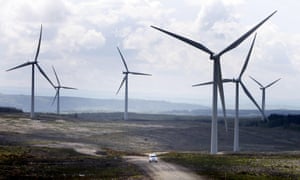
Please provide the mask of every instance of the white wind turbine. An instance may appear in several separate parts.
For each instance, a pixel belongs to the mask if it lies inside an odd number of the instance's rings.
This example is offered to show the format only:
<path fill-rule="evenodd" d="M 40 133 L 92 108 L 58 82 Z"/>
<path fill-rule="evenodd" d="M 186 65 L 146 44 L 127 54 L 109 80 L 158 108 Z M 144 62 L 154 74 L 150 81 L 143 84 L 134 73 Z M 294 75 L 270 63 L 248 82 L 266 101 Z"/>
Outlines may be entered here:
<path fill-rule="evenodd" d="M 138 75 L 151 76 L 151 74 L 148 74 L 136 72 L 129 71 L 128 67 L 127 66 L 126 62 L 119 48 L 117 46 L 117 49 L 120 55 L 125 67 L 126 71 L 123 71 L 124 77 L 116 94 L 118 94 L 124 83 L 125 81 L 125 105 L 124 116 L 124 120 L 127 120 L 128 118 L 128 75 L 130 74 L 134 75 Z"/>
<path fill-rule="evenodd" d="M 57 74 L 54 67 L 52 66 L 53 71 L 55 75 L 57 82 L 57 86 L 53 86 L 56 90 L 56 94 L 53 100 L 53 104 L 57 98 L 57 114 L 60 114 L 60 89 L 68 89 L 77 90 L 77 89 L 72 87 L 62 86 L 60 82 Z"/>
<path fill-rule="evenodd" d="M 265 120 L 265 90 L 270 87 L 276 83 L 280 80 L 280 78 L 265 86 L 264 86 L 259 82 L 257 80 L 250 76 L 251 79 L 259 85 L 261 90 L 262 90 L 262 106 L 263 120 Z"/>
<path fill-rule="evenodd" d="M 31 65 L 32 69 L 32 73 L 31 96 L 31 112 L 30 117 L 33 118 L 34 118 L 35 114 L 34 113 L 35 106 L 34 105 L 34 91 L 35 71 L 35 66 L 36 66 L 42 75 L 47 79 L 49 83 L 53 86 L 53 84 L 46 74 L 42 69 L 37 61 L 40 49 L 42 33 L 42 26 L 41 24 L 39 40 L 37 49 L 35 57 L 33 61 L 29 61 L 27 62 L 12 68 L 7 70 L 8 71 L 9 71 L 20 68 L 22 67 Z"/>
<path fill-rule="evenodd" d="M 262 110 L 261 109 L 251 94 L 242 81 L 242 77 L 246 69 L 252 52 L 256 37 L 256 34 L 255 34 L 249 51 L 244 64 L 238 77 L 239 78 L 227 79 L 222 79 L 223 84 L 224 83 L 228 83 L 230 82 L 235 83 L 236 87 L 235 102 L 235 112 L 234 131 L 234 140 L 233 151 L 235 152 L 239 151 L 239 85 L 241 85 L 245 93 L 250 99 L 262 114 L 263 114 Z M 206 85 L 213 84 L 213 82 L 207 82 L 205 83 L 204 83 L 193 85 L 193 87 L 197 86 L 201 86 Z"/>
<path fill-rule="evenodd" d="M 272 16 L 278 11 L 275 11 L 251 29 L 223 50 L 217 54 L 212 51 L 205 46 L 200 43 L 194 41 L 184 37 L 162 29 L 154 26 L 151 26 L 151 27 L 176 38 L 201 50 L 209 54 L 210 55 L 210 59 L 213 60 L 214 65 L 213 66 L 213 93 L 212 112 L 211 143 L 211 154 L 215 154 L 218 152 L 217 133 L 217 103 L 218 87 L 221 99 L 224 114 L 225 112 L 225 104 L 223 88 L 222 79 L 220 60 L 222 55 L 227 52 L 235 48 L 240 44 L 258 28 Z"/>

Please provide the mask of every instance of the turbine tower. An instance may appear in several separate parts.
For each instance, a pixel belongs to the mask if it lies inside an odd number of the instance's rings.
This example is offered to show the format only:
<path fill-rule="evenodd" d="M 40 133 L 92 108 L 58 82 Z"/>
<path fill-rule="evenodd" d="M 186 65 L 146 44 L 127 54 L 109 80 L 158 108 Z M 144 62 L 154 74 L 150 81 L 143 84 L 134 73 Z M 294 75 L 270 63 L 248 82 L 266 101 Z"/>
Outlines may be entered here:
<path fill-rule="evenodd" d="M 53 71 L 55 75 L 57 82 L 57 86 L 53 86 L 56 90 L 56 94 L 53 100 L 53 104 L 57 98 L 57 113 L 59 116 L 60 112 L 60 89 L 68 89 L 77 90 L 76 88 L 70 87 L 62 86 L 60 82 L 57 74 L 54 67 L 52 66 Z"/>
<path fill-rule="evenodd" d="M 181 36 L 154 26 L 151 26 L 151 27 L 176 38 L 201 50 L 209 54 L 210 55 L 210 59 L 213 60 L 214 65 L 213 66 L 213 90 L 212 111 L 212 117 L 211 138 L 211 154 L 215 154 L 218 152 L 218 148 L 217 137 L 218 137 L 217 130 L 217 103 L 218 87 L 221 99 L 223 110 L 224 113 L 225 109 L 225 104 L 223 88 L 221 69 L 220 60 L 222 55 L 227 52 L 237 47 L 238 46 L 249 36 L 272 16 L 278 11 L 275 11 L 267 17 L 235 41 L 219 53 L 215 53 L 202 44 Z"/>
<path fill-rule="evenodd" d="M 128 118 L 128 75 L 130 74 L 134 75 L 138 75 L 151 76 L 151 74 L 148 74 L 136 72 L 129 71 L 128 67 L 124 58 L 119 48 L 117 46 L 117 49 L 120 55 L 122 60 L 125 67 L 125 71 L 123 71 L 124 77 L 116 94 L 118 94 L 124 83 L 125 81 L 125 105 L 124 116 L 124 120 L 127 120 Z"/>
<path fill-rule="evenodd" d="M 263 116 L 262 118 L 266 117 L 265 116 L 265 90 L 270 87 L 276 83 L 280 80 L 280 78 L 265 86 L 264 86 L 259 82 L 257 80 L 250 76 L 251 79 L 259 85 L 261 90 L 262 90 L 262 108 Z"/>
<path fill-rule="evenodd" d="M 35 71 L 35 66 L 37 67 L 40 72 L 47 80 L 53 87 L 54 85 L 43 70 L 40 66 L 37 60 L 38 58 L 39 53 L 40 49 L 42 33 L 42 24 L 40 28 L 40 33 L 38 45 L 35 57 L 33 61 L 29 61 L 27 62 L 12 68 L 7 70 L 8 71 L 9 71 L 20 68 L 31 65 L 32 69 L 32 74 L 31 91 L 31 111 L 30 116 L 32 120 L 35 116 L 34 112 L 35 108 L 34 101 L 34 91 Z"/>
<path fill-rule="evenodd" d="M 235 112 L 234 131 L 234 140 L 233 151 L 235 152 L 239 151 L 239 85 L 241 85 L 245 93 L 258 109 L 262 114 L 264 114 L 263 113 L 260 107 L 244 84 L 242 80 L 242 77 L 246 69 L 252 52 L 256 37 L 256 34 L 255 34 L 249 51 L 244 64 L 238 77 L 239 78 L 227 79 L 222 79 L 222 82 L 225 83 L 235 83 L 236 87 L 235 102 Z M 201 86 L 211 84 L 213 84 L 213 82 L 206 82 L 208 83 L 204 83 L 193 85 L 193 87 L 197 86 Z"/>

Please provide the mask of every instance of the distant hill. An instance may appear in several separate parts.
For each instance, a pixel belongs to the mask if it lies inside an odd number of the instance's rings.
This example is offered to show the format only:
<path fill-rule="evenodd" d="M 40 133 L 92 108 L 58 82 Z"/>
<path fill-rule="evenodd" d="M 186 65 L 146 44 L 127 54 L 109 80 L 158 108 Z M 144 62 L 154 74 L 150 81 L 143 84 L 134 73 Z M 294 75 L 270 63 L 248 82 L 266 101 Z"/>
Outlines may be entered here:
<path fill-rule="evenodd" d="M 0 113 L 23 113 L 23 111 L 19 109 L 12 107 L 1 107 L 0 105 Z"/>
<path fill-rule="evenodd" d="M 124 107 L 124 101 L 115 99 L 95 99 L 91 98 L 69 97 L 61 97 L 61 112 L 119 112 L 123 111 Z M 129 112 L 146 113 L 171 113 L 176 114 L 176 112 L 180 114 L 181 113 L 187 114 L 197 110 L 202 109 L 207 111 L 210 108 L 203 106 L 194 104 L 180 103 L 176 103 L 164 101 L 145 100 L 133 99 L 129 99 Z M 8 95 L 0 94 L 0 106 L 7 107 L 14 107 L 18 109 L 21 109 L 25 112 L 29 112 L 31 103 L 30 96 L 26 95 Z M 56 103 L 52 105 L 53 97 L 39 96 L 35 97 L 36 109 L 37 112 L 56 112 Z"/>
<path fill-rule="evenodd" d="M 129 111 L 137 113 L 163 114 L 184 115 L 191 115 L 195 116 L 198 115 L 211 116 L 211 109 L 212 108 L 196 104 L 181 103 L 177 103 L 165 101 L 146 100 L 134 99 L 129 99 Z M 69 97 L 61 97 L 61 112 L 66 113 L 86 113 L 109 112 L 124 112 L 124 101 L 117 99 L 95 99 L 91 98 Z M 30 96 L 26 95 L 8 95 L 0 94 L 0 107 L 9 107 L 14 108 L 28 112 L 30 111 Z M 47 112 L 52 113 L 56 112 L 56 103 L 52 105 L 53 97 L 41 96 L 37 96 L 35 101 L 36 105 L 36 112 Z M 267 110 L 266 113 L 267 116 L 271 114 L 280 114 L 284 115 L 293 114 L 300 114 L 300 110 L 293 110 L 277 109 L 275 110 Z M 248 110 L 243 108 L 240 112 L 240 116 L 260 116 L 259 110 L 254 109 Z M 227 115 L 233 117 L 235 114 L 235 110 L 227 109 Z M 219 115 L 222 116 L 222 112 L 223 111 L 219 110 Z"/>

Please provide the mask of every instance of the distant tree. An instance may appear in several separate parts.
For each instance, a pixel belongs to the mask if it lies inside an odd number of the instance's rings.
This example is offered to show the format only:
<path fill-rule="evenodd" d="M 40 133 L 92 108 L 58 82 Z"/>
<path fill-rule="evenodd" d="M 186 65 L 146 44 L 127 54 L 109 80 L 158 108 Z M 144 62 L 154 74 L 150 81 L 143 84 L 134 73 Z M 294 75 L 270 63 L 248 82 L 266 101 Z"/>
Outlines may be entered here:
<path fill-rule="evenodd" d="M 300 115 L 288 115 L 288 117 L 289 123 L 298 124 L 299 126 L 300 122 Z"/>
<path fill-rule="evenodd" d="M 271 114 L 268 119 L 269 119 L 268 126 L 269 127 L 277 127 L 285 125 L 283 124 L 287 125 L 290 124 L 286 121 L 288 121 L 287 118 L 287 116 L 286 115 L 272 114 Z"/>
<path fill-rule="evenodd" d="M 19 109 L 12 107 L 0 107 L 0 113 L 23 113 L 23 111 Z"/>

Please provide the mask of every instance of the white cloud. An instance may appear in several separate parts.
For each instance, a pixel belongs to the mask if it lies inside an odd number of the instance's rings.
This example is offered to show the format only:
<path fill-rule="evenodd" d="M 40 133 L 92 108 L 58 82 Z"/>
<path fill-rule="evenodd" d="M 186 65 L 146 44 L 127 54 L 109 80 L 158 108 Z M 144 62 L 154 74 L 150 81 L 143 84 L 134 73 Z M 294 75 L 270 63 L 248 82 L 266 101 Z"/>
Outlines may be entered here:
<path fill-rule="evenodd" d="M 85 47 L 85 48 L 92 49 L 98 48 L 104 45 L 105 43 L 105 38 L 101 32 L 97 32 L 96 30 L 92 29 L 93 30 L 88 30 L 85 34 L 80 41 L 81 45 Z"/>
<path fill-rule="evenodd" d="M 41 61 L 47 72 L 51 73 L 51 65 L 55 65 L 63 82 L 79 88 L 99 92 L 99 97 L 103 91 L 114 93 L 119 84 L 123 67 L 115 47 L 119 45 L 126 58 L 131 69 L 138 71 L 153 73 L 153 77 L 147 78 L 133 78 L 130 82 L 133 87 L 131 96 L 147 94 L 152 97 L 163 98 L 167 96 L 172 98 L 199 99 L 204 97 L 210 100 L 210 93 L 209 88 L 190 88 L 193 83 L 210 80 L 212 76 L 212 64 L 209 59 L 209 55 L 201 51 L 149 27 L 152 24 L 190 38 L 202 43 L 215 52 L 220 51 L 259 21 L 270 13 L 268 9 L 258 8 L 258 4 L 263 7 L 269 7 L 269 2 L 273 6 L 282 3 L 269 1 L 217 0 L 190 0 L 169 2 L 154 0 L 131 0 L 127 1 L 115 0 L 83 0 L 70 1 L 31 0 L 25 1 L 11 0 L 9 1 L 1 1 L 0 14 L 1 27 L 0 32 L 0 59 L 6 59 L 0 62 L 0 66 L 5 69 L 21 63 L 34 57 L 37 44 L 40 24 L 43 24 L 43 38 L 40 55 Z M 300 74 L 300 57 L 299 53 L 300 43 L 299 26 L 295 23 L 287 27 L 286 21 L 288 13 L 279 12 L 258 30 L 257 39 L 249 65 L 244 77 L 245 81 L 256 97 L 260 97 L 260 93 L 257 89 L 256 85 L 249 82 L 248 75 L 257 75 L 263 82 L 268 82 L 279 77 L 283 78 L 276 88 L 272 89 L 277 97 L 289 99 L 288 95 L 300 88 L 297 84 L 297 78 Z M 222 68 L 224 76 L 229 78 L 234 77 L 239 73 L 253 37 L 250 37 L 237 48 L 222 57 Z M 0 72 L 0 81 L 4 84 L 20 84 L 25 80 L 19 77 L 24 71 L 10 73 Z M 297 5 L 290 2 L 288 12 L 298 15 Z M 283 95 L 278 91 L 283 87 L 291 92 Z M 38 86 L 48 87 L 47 82 L 41 82 Z M 79 95 L 87 96 L 84 91 Z M 228 99 L 232 96 L 229 92 Z"/>
<path fill-rule="evenodd" d="M 94 29 L 87 29 L 83 26 L 77 25 L 68 25 L 63 27 L 58 31 L 55 44 L 54 45 L 58 47 L 62 47 L 58 50 L 62 51 L 73 52 L 77 52 L 81 50 L 88 49 L 93 49 L 102 47 L 105 43 L 105 38 L 101 32 L 98 32 Z"/>

